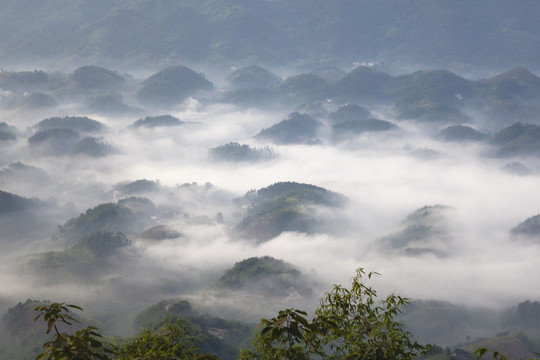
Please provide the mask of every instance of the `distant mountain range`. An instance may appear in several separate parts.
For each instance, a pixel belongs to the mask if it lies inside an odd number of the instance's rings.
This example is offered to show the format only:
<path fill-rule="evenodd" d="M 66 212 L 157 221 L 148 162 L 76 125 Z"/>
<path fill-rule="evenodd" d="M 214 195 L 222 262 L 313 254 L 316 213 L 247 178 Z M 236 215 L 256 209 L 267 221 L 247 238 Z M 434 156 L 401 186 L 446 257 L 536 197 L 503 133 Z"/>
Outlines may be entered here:
<path fill-rule="evenodd" d="M 515 66 L 527 66 L 537 70 L 540 51 L 540 25 L 536 16 L 540 11 L 540 3 L 533 0 L 510 2 L 503 0 L 481 0 L 472 2 L 433 0 L 365 0 L 319 1 L 315 7 L 309 0 L 290 1 L 282 0 L 204 0 L 154 1 L 132 0 L 126 1 L 84 0 L 73 2 L 62 0 L 43 0 L 12 1 L 0 0 L 0 61 L 5 65 L 35 65 L 37 61 L 56 66 L 85 64 L 162 67 L 167 64 L 209 64 L 222 67 L 262 64 L 274 66 L 341 63 L 351 66 L 353 62 L 382 63 L 391 66 L 445 67 L 456 70 L 470 68 L 499 70 Z"/>
<path fill-rule="evenodd" d="M 285 119 L 259 131 L 253 139 L 275 145 L 292 144 L 316 145 L 345 141 L 364 133 L 401 131 L 401 122 L 413 121 L 440 133 L 437 138 L 444 141 L 484 141 L 493 146 L 493 155 L 501 157 L 540 153 L 537 144 L 540 122 L 540 78 L 526 68 L 517 67 L 494 76 L 477 80 L 468 79 L 446 70 L 423 70 L 396 76 L 369 66 L 361 66 L 341 75 L 336 67 L 331 81 L 311 73 L 304 73 L 279 79 L 263 68 L 251 66 L 229 71 L 228 86 L 222 89 L 203 75 L 183 65 L 169 66 L 137 82 L 129 73 L 122 75 L 106 68 L 85 65 L 70 73 L 35 71 L 0 71 L 0 88 L 3 92 L 0 103 L 2 109 L 41 116 L 39 98 L 51 100 L 48 109 L 52 114 L 75 101 L 84 104 L 75 111 L 86 111 L 92 107 L 98 115 L 141 116 L 128 128 L 138 132 L 157 127 L 191 126 L 198 123 L 182 120 L 169 114 L 190 96 L 207 104 L 226 103 L 265 110 L 293 110 Z M 12 124 L 0 122 L 0 141 L 8 146 L 16 139 L 26 136 L 29 147 L 35 155 L 103 157 L 114 154 L 119 150 L 107 138 L 107 125 L 86 116 L 64 116 L 45 118 L 32 126 L 26 134 Z M 234 141 L 211 149 L 209 156 L 218 161 L 256 161 L 273 159 L 276 154 L 269 148 L 257 148 Z M 369 109 L 386 108 L 382 115 L 391 121 L 381 120 L 380 115 Z M 158 115 L 141 117 L 157 105 Z"/>

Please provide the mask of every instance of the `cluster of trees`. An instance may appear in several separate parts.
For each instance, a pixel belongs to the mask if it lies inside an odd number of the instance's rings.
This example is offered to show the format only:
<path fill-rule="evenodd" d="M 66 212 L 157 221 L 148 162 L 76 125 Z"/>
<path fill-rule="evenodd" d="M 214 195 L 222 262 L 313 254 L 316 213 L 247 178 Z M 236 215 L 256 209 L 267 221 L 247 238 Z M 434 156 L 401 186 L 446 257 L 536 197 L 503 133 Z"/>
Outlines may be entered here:
<path fill-rule="evenodd" d="M 352 280 L 351 289 L 337 285 L 320 300 L 320 304 L 311 318 L 303 311 L 295 309 L 281 310 L 275 318 L 262 320 L 251 346 L 241 351 L 238 357 L 243 360 L 258 359 L 312 359 L 316 358 L 335 359 L 381 359 L 408 360 L 431 353 L 432 346 L 418 344 L 395 318 L 400 312 L 402 307 L 408 303 L 408 299 L 394 295 L 379 299 L 376 291 L 364 283 L 365 278 L 369 279 L 377 273 L 367 273 L 362 269 L 358 269 Z M 71 310 L 82 310 L 79 306 L 55 303 L 35 307 L 38 314 L 35 320 L 42 319 L 48 324 L 45 332 L 53 334 L 53 338 L 45 343 L 37 359 L 89 359 L 109 360 L 115 359 L 218 359 L 215 355 L 200 353 L 196 346 L 196 339 L 192 336 L 189 328 L 180 321 L 172 321 L 156 330 L 145 330 L 137 337 L 123 341 L 115 340 L 112 344 L 105 340 L 95 327 L 90 326 L 81 328 L 71 333 L 68 328 L 77 321 Z"/>
<path fill-rule="evenodd" d="M 184 123 L 184 122 L 177 118 L 171 115 L 161 115 L 157 116 L 148 116 L 144 118 L 139 119 L 129 126 L 129 128 L 135 128 L 144 127 L 148 128 L 163 127 L 167 127 L 178 126 Z"/>
<path fill-rule="evenodd" d="M 268 297 L 280 297 L 284 298 L 294 294 L 310 296 L 313 295 L 312 285 L 314 281 L 301 272 L 291 264 L 269 256 L 252 257 L 236 263 L 231 269 L 227 270 L 217 283 L 219 289 L 242 290 Z"/>
<path fill-rule="evenodd" d="M 106 128 L 102 123 L 87 117 L 73 116 L 65 116 L 63 117 L 53 117 L 45 119 L 41 121 L 31 128 L 36 132 L 27 139 L 29 145 L 31 145 L 34 149 L 38 148 L 57 155 L 69 154 L 74 155 L 82 154 L 95 157 L 105 156 L 112 152 L 112 147 L 105 142 L 103 137 L 85 136 L 81 138 L 80 132 L 85 133 L 96 133 Z"/>
<path fill-rule="evenodd" d="M 210 156 L 217 160 L 237 162 L 247 161 L 251 162 L 264 161 L 270 160 L 276 157 L 275 151 L 271 147 L 257 148 L 253 148 L 246 144 L 241 144 L 234 142 L 229 142 L 229 143 L 210 149 Z"/>
<path fill-rule="evenodd" d="M 316 143 L 317 129 L 322 126 L 321 122 L 308 115 L 295 112 L 288 115 L 288 118 L 268 128 L 261 130 L 255 137 L 259 139 L 267 139 L 279 144 L 293 144 L 297 143 L 304 144 L 311 144 Z"/>
<path fill-rule="evenodd" d="M 244 197 L 234 200 L 240 204 L 245 204 L 249 206 L 248 212 L 241 222 L 233 229 L 241 237 L 259 242 L 270 240 L 285 231 L 292 231 L 308 233 L 316 232 L 318 226 L 323 222 L 319 219 L 315 219 L 311 206 L 339 207 L 344 204 L 346 200 L 344 196 L 313 185 L 291 182 L 279 182 L 265 188 L 249 191 Z"/>

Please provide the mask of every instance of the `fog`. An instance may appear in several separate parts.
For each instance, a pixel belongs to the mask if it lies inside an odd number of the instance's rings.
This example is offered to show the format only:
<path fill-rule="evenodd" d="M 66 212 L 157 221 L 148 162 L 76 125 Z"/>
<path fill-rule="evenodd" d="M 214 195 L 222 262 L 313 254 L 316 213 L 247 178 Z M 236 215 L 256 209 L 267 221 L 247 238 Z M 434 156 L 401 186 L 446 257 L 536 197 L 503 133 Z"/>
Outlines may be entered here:
<path fill-rule="evenodd" d="M 110 117 L 83 112 L 74 104 L 64 105 L 51 113 L 31 114 L 4 110 L 0 119 L 18 128 L 17 141 L 0 143 L 1 190 L 29 198 L 37 198 L 50 204 L 55 210 L 45 208 L 40 218 L 32 223 L 26 216 L 6 221 L 5 242 L 2 258 L 4 266 L 0 280 L 0 298 L 16 301 L 32 298 L 79 302 L 99 314 L 101 306 L 113 310 L 119 308 L 139 309 L 165 297 L 185 297 L 212 313 L 248 320 L 271 315 L 273 310 L 290 305 L 311 307 L 320 295 L 334 284 L 347 285 L 357 268 L 380 272 L 373 285 L 383 294 L 395 293 L 415 299 L 439 299 L 465 305 L 503 309 L 525 299 L 539 299 L 537 260 L 540 256 L 540 244 L 511 237 L 510 229 L 539 212 L 540 194 L 538 187 L 540 163 L 537 158 L 503 159 L 490 156 L 490 148 L 484 143 L 465 144 L 433 140 L 434 129 L 411 122 L 394 120 L 391 109 L 378 108 L 377 117 L 397 124 L 400 129 L 378 133 L 367 133 L 338 140 L 329 137 L 329 123 L 320 133 L 321 145 L 279 145 L 255 139 L 257 132 L 286 118 L 291 109 L 271 112 L 225 104 L 211 104 L 191 98 L 168 111 L 154 110 L 146 114 L 171 114 L 186 123 L 176 127 L 127 128 L 142 115 Z M 97 283 L 48 283 L 30 273 L 23 273 L 15 264 L 26 254 L 62 249 L 71 244 L 50 239 L 57 226 L 102 203 L 114 202 L 132 195 L 149 198 L 156 207 L 154 224 L 165 224 L 181 233 L 182 237 L 152 242 L 139 237 L 140 231 L 128 235 L 133 244 L 108 278 Z M 284 180 L 316 185 L 345 196 L 349 201 L 341 208 L 315 208 L 314 213 L 322 227 L 312 234 L 286 232 L 259 245 L 236 237 L 232 229 L 244 216 L 232 200 L 253 189 L 260 189 Z M 314 297 L 305 299 L 280 299 L 273 303 L 266 299 L 257 307 L 260 297 L 235 294 L 223 296 L 212 287 L 225 271 L 244 258 L 268 255 L 293 264 L 313 280 Z M 29 145 L 26 139 L 34 132 L 30 127 L 46 117 L 65 114 L 91 117 L 107 127 L 98 135 L 114 150 L 105 157 L 76 156 L 52 153 Z M 384 251 L 384 239 L 405 229 L 407 216 L 423 206 L 448 206 L 437 226 L 438 236 L 427 236 L 420 245 L 439 250 L 442 255 L 427 253 L 412 256 L 399 251 Z M 209 149 L 234 141 L 256 148 L 268 146 L 278 155 L 275 159 L 259 162 L 221 162 L 210 158 Z M 125 195 L 114 187 L 141 179 L 159 182 L 159 190 Z M 533 171 L 528 177 L 511 174 L 502 169 L 512 160 L 518 160 Z M 30 170 L 8 172 L 9 165 L 18 162 L 31 166 Z M 18 234 L 12 231 L 37 225 L 40 231 Z M 222 225 L 213 220 L 219 212 L 225 217 Z"/>

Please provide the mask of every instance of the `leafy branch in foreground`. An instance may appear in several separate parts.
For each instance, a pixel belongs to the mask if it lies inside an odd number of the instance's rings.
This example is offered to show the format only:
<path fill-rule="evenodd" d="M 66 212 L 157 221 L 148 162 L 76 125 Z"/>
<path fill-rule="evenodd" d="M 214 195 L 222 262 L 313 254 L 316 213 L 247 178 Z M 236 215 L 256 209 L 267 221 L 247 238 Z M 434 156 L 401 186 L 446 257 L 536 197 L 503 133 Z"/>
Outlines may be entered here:
<path fill-rule="evenodd" d="M 244 351 L 241 355 L 241 359 L 261 358 L 262 359 L 309 359 L 315 355 L 324 356 L 322 339 L 319 335 L 325 332 L 325 328 L 319 324 L 318 319 L 310 321 L 306 318 L 307 313 L 303 311 L 294 309 L 280 310 L 277 317 L 270 319 L 261 319 L 262 330 L 257 335 L 254 341 L 258 352 Z"/>
<path fill-rule="evenodd" d="M 68 333 L 61 330 L 64 325 L 71 326 L 74 322 L 79 323 L 71 314 L 70 309 L 83 310 L 79 306 L 62 303 L 53 303 L 49 305 L 41 306 L 35 308 L 39 313 L 34 320 L 36 321 L 41 318 L 47 323 L 47 334 L 54 332 L 55 338 L 43 344 L 43 351 L 35 360 L 121 360 L 136 359 L 140 360 L 215 359 L 211 356 L 196 354 L 197 348 L 193 345 L 195 340 L 189 332 L 187 327 L 178 321 L 167 325 L 155 331 L 145 330 L 138 336 L 121 344 L 110 344 L 102 340 L 102 336 L 97 332 L 97 328 L 90 326 L 80 329 L 73 333 Z"/>
<path fill-rule="evenodd" d="M 288 309 L 280 311 L 276 318 L 261 320 L 261 329 L 254 341 L 254 349 L 241 352 L 241 359 L 310 359 L 314 358 L 343 359 L 411 360 L 420 355 L 428 355 L 432 349 L 432 345 L 422 345 L 412 339 L 412 335 L 403 329 L 402 325 L 394 319 L 404 305 L 408 304 L 409 300 L 392 294 L 384 299 L 378 299 L 377 292 L 363 283 L 364 275 L 369 279 L 378 273 L 367 273 L 362 269 L 358 269 L 352 280 L 352 285 L 350 289 L 337 285 L 321 299 L 320 304 L 311 320 L 307 318 L 307 314 L 303 311 Z"/>
<path fill-rule="evenodd" d="M 35 359 L 58 360 L 70 360 L 74 359 L 81 360 L 90 360 L 92 359 L 105 360 L 110 358 L 107 354 L 113 353 L 106 343 L 101 341 L 102 336 L 96 332 L 97 328 L 90 326 L 81 329 L 72 334 L 59 330 L 59 325 L 62 324 L 71 326 L 73 322 L 78 322 L 74 317 L 70 315 L 70 308 L 82 311 L 81 307 L 74 305 L 67 305 L 64 303 L 53 303 L 53 304 L 36 307 L 35 310 L 40 312 L 33 321 L 37 321 L 41 316 L 47 324 L 47 328 L 46 333 L 49 334 L 54 328 L 55 338 L 47 342 L 43 346 L 43 352 Z"/>
<path fill-rule="evenodd" d="M 489 349 L 482 347 L 476 350 L 473 354 L 473 360 L 481 360 L 487 353 L 491 352 Z M 509 356 L 502 354 L 498 351 L 493 351 L 492 354 L 492 360 L 509 360 L 510 358 Z M 540 357 L 540 353 L 535 353 L 536 357 Z M 530 360 L 535 360 L 534 358 Z"/>

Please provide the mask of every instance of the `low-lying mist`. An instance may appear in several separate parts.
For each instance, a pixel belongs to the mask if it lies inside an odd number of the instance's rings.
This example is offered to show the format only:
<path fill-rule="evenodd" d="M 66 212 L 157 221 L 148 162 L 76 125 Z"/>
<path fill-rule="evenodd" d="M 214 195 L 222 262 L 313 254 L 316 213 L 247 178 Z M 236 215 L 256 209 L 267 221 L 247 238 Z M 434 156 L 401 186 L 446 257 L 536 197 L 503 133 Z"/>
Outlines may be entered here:
<path fill-rule="evenodd" d="M 16 301 L 31 298 L 78 302 L 99 314 L 114 313 L 115 309 L 139 309 L 165 297 L 184 297 L 208 312 L 252 321 L 290 303 L 297 307 L 313 307 L 320 295 L 334 284 L 348 284 L 357 267 L 381 273 L 373 285 L 383 294 L 394 292 L 415 299 L 439 299 L 462 305 L 507 308 L 522 300 L 539 298 L 537 260 L 540 255 L 540 244 L 512 236 L 510 230 L 539 211 L 538 183 L 540 164 L 537 158 L 495 158 L 485 143 L 462 143 L 437 141 L 433 130 L 412 122 L 394 120 L 384 109 L 377 116 L 400 127 L 386 132 L 369 132 L 337 138 L 330 136 L 331 123 L 325 118 L 316 143 L 283 145 L 255 137 L 263 128 L 268 128 L 287 117 L 288 111 L 274 112 L 241 108 L 226 104 L 207 105 L 191 98 L 168 113 L 184 122 L 178 126 L 130 127 L 140 116 L 109 117 L 88 113 L 81 114 L 105 124 L 104 130 L 95 135 L 112 150 L 102 157 L 53 152 L 43 147 L 32 147 L 26 139 L 35 131 L 30 128 L 45 117 L 5 112 L 1 118 L 20 131 L 16 141 L 0 143 L 1 190 L 41 202 L 41 207 L 0 218 L 5 224 L 0 298 Z M 133 213 L 139 210 L 147 223 L 126 227 L 131 245 L 108 264 L 110 273 L 96 282 L 78 279 L 46 279 L 25 269 L 29 262 L 25 255 L 49 251 L 62 251 L 75 242 L 52 236 L 67 221 L 101 204 L 118 202 L 133 196 L 151 200 L 150 211 L 131 204 Z M 318 225 L 313 233 L 283 231 L 279 236 L 260 243 L 240 238 L 233 230 L 246 214 L 233 200 L 252 190 L 287 181 L 316 185 L 348 198 L 343 207 L 315 207 L 310 210 Z M 245 258 L 268 255 L 292 264 L 313 280 L 313 297 L 300 299 L 292 297 L 273 302 L 259 295 L 221 294 L 214 286 L 224 271 Z M 210 156 L 211 149 L 231 142 L 248 145 L 252 149 L 269 148 L 276 155 L 263 161 L 223 162 Z M 163 224 L 174 236 L 160 241 L 140 237 L 144 230 Z M 504 170 L 509 161 L 519 161 L 531 171 L 525 176 Z M 130 189 L 124 185 L 143 179 L 156 185 L 152 188 Z M 30 226 L 40 231 L 16 232 Z"/>

